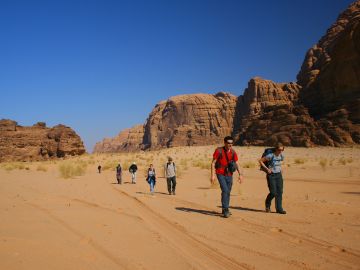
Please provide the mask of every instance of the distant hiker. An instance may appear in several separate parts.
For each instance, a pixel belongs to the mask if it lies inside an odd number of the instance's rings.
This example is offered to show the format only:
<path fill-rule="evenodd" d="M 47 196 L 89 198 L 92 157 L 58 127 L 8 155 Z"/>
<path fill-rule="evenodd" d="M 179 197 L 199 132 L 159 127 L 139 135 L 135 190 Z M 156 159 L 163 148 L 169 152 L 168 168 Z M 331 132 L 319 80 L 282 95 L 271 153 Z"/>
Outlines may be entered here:
<path fill-rule="evenodd" d="M 175 195 L 176 183 L 176 168 L 175 163 L 174 163 L 172 158 L 170 157 L 168 157 L 168 161 L 165 165 L 164 172 L 165 170 L 165 176 L 167 180 L 167 184 L 169 195 L 173 194 L 174 195 Z"/>
<path fill-rule="evenodd" d="M 136 184 L 136 173 L 138 169 L 138 168 L 135 162 L 133 162 L 131 166 L 130 165 L 129 170 L 130 174 L 131 172 L 132 184 Z"/>
<path fill-rule="evenodd" d="M 217 148 L 213 154 L 213 160 L 211 166 L 211 181 L 212 185 L 215 181 L 215 177 L 214 172 L 215 171 L 221 190 L 221 195 L 222 211 L 223 217 L 228 218 L 231 214 L 229 210 L 230 199 L 230 195 L 232 187 L 233 181 L 233 174 L 236 170 L 239 175 L 238 179 L 239 183 L 243 183 L 243 176 L 240 172 L 239 167 L 237 163 L 238 157 L 236 153 L 232 148 L 233 142 L 233 138 L 230 136 L 226 136 L 224 139 L 224 147 Z"/>
<path fill-rule="evenodd" d="M 269 190 L 269 193 L 265 201 L 265 208 L 266 212 L 271 212 L 271 201 L 275 196 L 275 202 L 276 212 L 280 214 L 286 214 L 286 211 L 283 210 L 282 204 L 283 182 L 281 163 L 284 159 L 282 152 L 284 151 L 284 146 L 279 143 L 272 149 L 266 149 L 264 153 L 262 158 L 259 159 L 259 162 L 262 169 L 267 173 L 266 177 Z"/>
<path fill-rule="evenodd" d="M 147 179 L 146 179 L 150 186 L 150 191 L 152 195 L 154 193 L 154 189 L 156 182 L 156 175 L 155 170 L 152 163 L 151 165 L 150 163 L 150 167 L 148 168 Z"/>
<path fill-rule="evenodd" d="M 98 167 L 98 172 L 101 173 L 101 170 L 102 168 L 100 164 Z"/>
<path fill-rule="evenodd" d="M 116 177 L 118 184 L 122 184 L 122 169 L 120 164 L 118 164 L 116 168 Z"/>

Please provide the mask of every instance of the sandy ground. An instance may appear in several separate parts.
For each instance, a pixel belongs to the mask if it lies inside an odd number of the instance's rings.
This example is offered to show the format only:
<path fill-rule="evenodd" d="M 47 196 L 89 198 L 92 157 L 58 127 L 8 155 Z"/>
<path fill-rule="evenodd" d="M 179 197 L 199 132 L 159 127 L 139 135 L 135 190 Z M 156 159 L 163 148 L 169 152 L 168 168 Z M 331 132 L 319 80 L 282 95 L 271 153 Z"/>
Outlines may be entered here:
<path fill-rule="evenodd" d="M 89 161 L 86 174 L 72 179 L 62 179 L 59 174 L 58 164 L 46 163 L 46 172 L 36 170 L 38 163 L 28 164 L 29 170 L 0 170 L 0 269 L 77 269 L 99 269 L 103 270 L 120 269 L 277 269 L 360 269 L 360 148 L 317 148 L 313 149 L 291 148 L 284 149 L 287 161 L 284 165 L 284 208 L 289 214 L 264 213 L 264 200 L 268 192 L 264 174 L 257 169 L 256 160 L 261 155 L 263 147 L 237 148 L 240 158 L 240 164 L 250 168 L 243 168 L 246 178 L 243 184 L 234 183 L 231 199 L 232 216 L 227 220 L 220 216 L 220 191 L 218 187 L 211 187 L 209 181 L 209 171 L 191 165 L 197 158 L 209 163 L 214 147 L 188 147 L 143 154 L 153 159 L 158 175 L 162 176 L 161 163 L 167 155 L 172 155 L 179 166 L 183 166 L 175 197 L 167 194 L 165 178 L 158 178 L 155 195 L 149 195 L 149 187 L 142 174 L 146 166 L 141 164 L 137 185 L 130 184 L 130 176 L 126 171 L 123 185 L 116 184 L 114 170 L 107 170 L 99 174 L 96 170 L 98 163 L 111 159 L 116 160 L 133 159 L 142 164 L 143 155 L 93 155 L 82 158 Z"/>

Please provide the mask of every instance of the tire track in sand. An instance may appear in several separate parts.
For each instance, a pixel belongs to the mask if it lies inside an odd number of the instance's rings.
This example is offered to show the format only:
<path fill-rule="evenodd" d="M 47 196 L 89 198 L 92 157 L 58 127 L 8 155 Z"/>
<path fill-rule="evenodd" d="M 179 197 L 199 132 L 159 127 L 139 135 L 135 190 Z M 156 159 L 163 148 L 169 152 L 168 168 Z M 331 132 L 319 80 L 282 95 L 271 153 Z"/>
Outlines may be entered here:
<path fill-rule="evenodd" d="M 248 270 L 256 268 L 245 263 L 240 263 L 222 253 L 218 250 L 204 243 L 191 235 L 180 225 L 172 222 L 167 219 L 153 210 L 139 199 L 130 195 L 126 192 L 118 189 L 115 187 L 111 187 L 117 192 L 124 196 L 122 198 L 132 202 L 133 209 L 141 215 L 147 223 L 150 223 L 164 239 L 168 240 L 168 242 L 176 252 L 181 254 L 184 259 L 196 269 L 219 270 L 235 270 L 244 269 Z M 190 257 L 192 261 L 188 261 Z"/>
<path fill-rule="evenodd" d="M 74 228 L 66 222 L 55 215 L 49 210 L 40 206 L 36 204 L 27 202 L 26 204 L 44 213 L 50 218 L 56 222 L 68 231 L 77 236 L 78 238 L 83 239 L 88 239 L 88 243 L 94 250 L 103 255 L 103 256 L 111 261 L 121 269 L 128 269 L 130 270 L 135 269 L 139 269 L 136 265 L 132 265 L 131 266 L 129 262 L 126 262 L 115 256 L 109 252 L 99 244 L 96 242 L 90 237 L 82 233 L 78 230 Z"/>
<path fill-rule="evenodd" d="M 360 262 L 360 256 L 359 251 L 348 248 L 343 247 L 339 245 L 334 244 L 322 239 L 315 238 L 314 236 L 308 236 L 301 234 L 297 232 L 291 232 L 282 230 L 278 228 L 274 228 L 273 227 L 274 231 L 278 231 L 277 237 L 280 237 L 289 242 L 294 243 L 294 240 L 299 240 L 302 244 L 306 244 L 311 248 L 319 252 L 319 254 L 326 254 L 326 260 L 330 260 L 333 264 L 342 266 L 343 267 L 349 267 L 349 265 L 347 264 L 354 265 L 354 260 Z M 241 225 L 241 227 L 244 231 L 244 225 L 246 225 L 249 232 L 262 233 L 269 236 L 269 232 L 272 228 L 247 219 L 241 218 L 241 220 L 232 218 L 228 221 L 231 223 Z M 190 208 L 195 208 L 212 212 L 215 210 L 206 206 L 193 202 L 188 201 L 175 197 L 168 198 L 160 196 L 165 200 L 169 200 L 176 201 Z M 345 261 L 345 264 L 339 261 Z M 299 265 L 303 264 L 299 261 Z"/>

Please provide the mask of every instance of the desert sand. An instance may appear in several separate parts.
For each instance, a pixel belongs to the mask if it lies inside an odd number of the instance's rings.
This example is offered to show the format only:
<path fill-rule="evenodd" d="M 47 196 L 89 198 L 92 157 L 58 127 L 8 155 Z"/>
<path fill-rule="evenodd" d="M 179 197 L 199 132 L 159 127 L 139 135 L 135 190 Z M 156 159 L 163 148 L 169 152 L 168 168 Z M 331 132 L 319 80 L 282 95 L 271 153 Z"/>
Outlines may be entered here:
<path fill-rule="evenodd" d="M 17 269 L 75 269 L 100 269 L 104 270 L 119 269 L 209 269 L 360 269 L 360 148 L 285 148 L 286 161 L 283 166 L 284 184 L 283 205 L 288 214 L 264 213 L 264 200 L 268 192 L 264 173 L 258 170 L 257 160 L 261 155 L 264 147 L 236 147 L 245 176 L 245 182 L 241 184 L 234 182 L 231 199 L 232 216 L 227 219 L 221 217 L 220 190 L 218 186 L 211 186 L 209 166 L 215 146 L 176 148 L 153 152 L 104 155 L 88 155 L 63 161 L 0 164 L 0 269 L 12 270 Z M 177 165 L 180 175 L 177 179 L 177 195 L 168 195 L 162 168 L 168 155 L 173 157 Z M 124 184 L 116 185 L 115 168 L 118 161 L 126 168 L 132 161 L 137 161 L 139 169 L 136 185 L 130 184 L 130 173 L 124 172 Z M 59 168 L 63 162 L 83 165 L 84 171 L 80 177 L 64 178 Z M 155 195 L 151 195 L 144 174 L 149 163 L 154 163 L 158 176 Z M 96 171 L 99 163 L 105 170 L 100 174 Z"/>

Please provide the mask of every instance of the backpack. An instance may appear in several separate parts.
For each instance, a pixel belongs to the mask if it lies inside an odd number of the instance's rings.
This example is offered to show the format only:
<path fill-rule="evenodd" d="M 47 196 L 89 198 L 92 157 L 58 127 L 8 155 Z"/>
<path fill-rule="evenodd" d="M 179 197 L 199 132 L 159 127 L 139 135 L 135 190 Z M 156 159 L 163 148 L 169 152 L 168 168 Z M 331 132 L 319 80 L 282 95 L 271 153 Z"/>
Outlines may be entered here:
<path fill-rule="evenodd" d="M 263 153 L 261 157 L 262 158 L 268 155 L 269 154 L 274 153 L 276 149 L 274 148 L 266 148 Z M 263 162 L 266 167 L 269 167 L 270 163 L 270 160 L 268 161 Z M 264 172 L 267 173 L 268 173 L 267 170 L 260 165 L 260 168 L 259 169 Z"/>
<path fill-rule="evenodd" d="M 225 153 L 225 151 L 224 147 L 220 147 L 216 150 L 220 153 L 215 164 L 215 168 L 217 169 L 223 167 L 224 167 L 225 171 L 225 173 L 229 173 L 228 172 L 232 173 L 236 171 L 237 167 L 236 163 L 233 159 L 234 157 L 234 151 L 235 150 L 231 149 L 232 156 L 230 162 L 226 153 L 225 155 L 228 165 L 226 166 L 225 167 L 221 165 L 219 161 L 222 157 L 223 149 Z"/>

